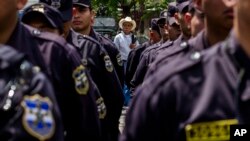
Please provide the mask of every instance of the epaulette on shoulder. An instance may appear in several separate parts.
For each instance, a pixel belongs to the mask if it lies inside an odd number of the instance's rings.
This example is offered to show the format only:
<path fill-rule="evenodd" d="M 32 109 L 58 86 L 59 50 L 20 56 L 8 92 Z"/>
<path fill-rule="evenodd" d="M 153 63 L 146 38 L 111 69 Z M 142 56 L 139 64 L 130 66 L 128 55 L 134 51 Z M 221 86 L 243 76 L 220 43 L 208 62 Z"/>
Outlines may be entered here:
<path fill-rule="evenodd" d="M 42 32 L 39 30 L 32 27 L 28 26 L 25 25 L 33 37 L 43 40 L 45 40 L 55 42 L 58 44 L 62 45 L 60 46 L 65 46 L 67 44 L 66 40 L 62 37 L 55 34 L 54 34 L 47 32 Z"/>
<path fill-rule="evenodd" d="M 86 40 L 97 44 L 100 45 L 100 43 L 95 39 L 87 35 L 81 35 L 83 39 L 85 39 Z"/>

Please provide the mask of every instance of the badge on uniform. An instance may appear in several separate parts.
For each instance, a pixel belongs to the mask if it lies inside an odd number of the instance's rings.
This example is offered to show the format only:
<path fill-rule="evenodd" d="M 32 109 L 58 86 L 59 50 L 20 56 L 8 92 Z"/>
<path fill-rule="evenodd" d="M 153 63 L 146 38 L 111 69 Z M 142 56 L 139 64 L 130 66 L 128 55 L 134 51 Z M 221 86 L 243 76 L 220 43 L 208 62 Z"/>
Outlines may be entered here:
<path fill-rule="evenodd" d="M 119 66 L 123 66 L 123 63 L 120 52 L 116 57 L 117 58 L 117 62 Z"/>
<path fill-rule="evenodd" d="M 31 96 L 25 96 L 21 104 L 24 109 L 24 113 L 22 118 L 22 122 L 25 129 L 28 133 L 37 138 L 40 140 L 46 140 L 52 137 L 54 133 L 55 129 L 55 123 L 54 118 L 52 114 L 52 103 L 48 97 L 42 97 L 38 94 Z"/>
<path fill-rule="evenodd" d="M 51 0 L 51 6 L 57 9 L 61 7 L 61 0 Z"/>
<path fill-rule="evenodd" d="M 99 116 L 99 119 L 104 119 L 106 115 L 107 111 L 106 112 L 106 107 L 104 101 L 102 97 L 101 97 L 97 99 L 96 102 Z"/>
<path fill-rule="evenodd" d="M 113 70 L 113 65 L 111 61 L 109 56 L 107 55 L 105 55 L 104 58 L 105 65 L 106 69 L 108 72 L 112 72 Z"/>
<path fill-rule="evenodd" d="M 80 66 L 76 68 L 73 72 L 73 75 L 72 75 L 75 81 L 75 88 L 78 93 L 82 95 L 86 95 L 88 93 L 89 89 L 89 83 L 88 79 L 86 75 L 85 68 L 83 65 L 80 65 Z"/>
<path fill-rule="evenodd" d="M 42 13 L 44 13 L 44 5 L 40 4 L 42 5 L 36 5 L 32 6 L 32 10 L 35 11 Z"/>

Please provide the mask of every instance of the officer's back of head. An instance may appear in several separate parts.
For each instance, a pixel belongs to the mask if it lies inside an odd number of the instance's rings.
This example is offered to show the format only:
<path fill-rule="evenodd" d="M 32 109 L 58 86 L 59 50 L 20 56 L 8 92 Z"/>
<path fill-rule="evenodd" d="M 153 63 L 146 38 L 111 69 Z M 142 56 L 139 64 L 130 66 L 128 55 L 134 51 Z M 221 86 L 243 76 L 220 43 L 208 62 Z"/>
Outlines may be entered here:
<path fill-rule="evenodd" d="M 152 43 L 156 43 L 160 41 L 161 39 L 161 34 L 160 29 L 157 23 L 157 22 L 159 18 L 153 18 L 152 20 L 151 18 L 150 27 L 150 39 Z"/>
<path fill-rule="evenodd" d="M 59 10 L 61 13 L 63 19 L 64 35 L 65 39 L 68 36 L 71 25 L 71 21 L 73 12 L 73 9 L 72 0 L 39 0 L 39 2 L 45 3 Z"/>
<path fill-rule="evenodd" d="M 35 3 L 37 4 L 33 4 L 28 7 L 24 9 L 22 19 L 21 17 L 21 21 L 42 31 L 52 32 L 57 34 L 59 35 L 63 34 L 63 19 L 61 13 L 56 9 L 44 3 Z"/>

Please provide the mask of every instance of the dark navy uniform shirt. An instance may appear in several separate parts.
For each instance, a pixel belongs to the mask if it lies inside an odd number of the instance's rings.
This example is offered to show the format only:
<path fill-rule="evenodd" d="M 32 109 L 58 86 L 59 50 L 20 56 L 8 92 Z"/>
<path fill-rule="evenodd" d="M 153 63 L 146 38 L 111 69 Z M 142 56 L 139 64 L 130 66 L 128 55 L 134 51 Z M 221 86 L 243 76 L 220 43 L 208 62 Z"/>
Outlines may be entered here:
<path fill-rule="evenodd" d="M 122 87 L 124 83 L 124 69 L 123 62 L 121 58 L 121 55 L 119 51 L 113 42 L 113 41 L 108 38 L 107 38 L 96 32 L 92 29 L 89 36 L 90 36 L 98 41 L 103 47 L 107 52 L 110 57 L 111 60 L 114 66 L 116 72 L 120 81 L 121 85 Z"/>
<path fill-rule="evenodd" d="M 130 83 L 133 77 L 139 63 L 140 59 L 140 57 L 143 51 L 148 47 L 152 45 L 153 44 L 149 41 L 146 42 L 139 46 L 131 50 L 128 56 L 126 69 L 125 78 L 125 82 L 129 89 L 131 87 Z"/>
<path fill-rule="evenodd" d="M 120 82 L 114 69 L 113 65 L 109 56 L 105 49 L 101 47 L 101 45 L 96 40 L 91 37 L 86 35 L 82 35 L 71 31 L 71 32 L 67 40 L 70 41 L 76 40 L 73 38 L 78 38 L 79 40 L 78 50 L 82 57 L 82 62 L 88 69 L 101 94 L 107 109 L 107 113 L 105 117 L 103 117 L 102 124 L 102 133 L 105 137 L 104 141 L 105 140 L 110 140 L 110 138 L 117 138 L 119 132 L 118 127 L 119 118 L 121 114 L 121 112 L 123 105 L 124 99 Z"/>
<path fill-rule="evenodd" d="M 145 49 L 142 53 L 140 57 L 139 63 L 134 74 L 130 83 L 132 93 L 134 91 L 136 87 L 140 85 L 143 81 L 143 80 L 148 68 L 149 53 L 159 47 L 163 44 L 163 41 L 161 41 L 159 42 L 154 44 Z"/>
<path fill-rule="evenodd" d="M 134 75 L 132 81 L 131 79 L 132 90 L 141 84 L 142 84 L 146 74 L 149 68 L 154 61 L 156 57 L 160 51 L 165 52 L 172 52 L 172 50 L 175 50 L 175 45 L 177 45 L 182 44 L 180 43 L 184 41 L 183 35 L 180 35 L 174 42 L 172 41 L 166 41 L 165 43 L 161 44 L 158 45 L 160 46 L 154 45 L 146 50 L 145 51 L 143 54 L 143 56 L 141 56 L 140 63 Z"/>
<path fill-rule="evenodd" d="M 201 141 L 214 140 L 229 140 L 230 129 L 228 125 L 240 123 L 249 123 L 250 119 L 250 84 L 249 86 L 250 78 L 250 59 L 245 53 L 232 33 L 227 40 L 201 53 L 195 52 L 187 55 L 172 62 L 160 69 L 145 82 L 141 87 L 136 90 L 136 95 L 127 116 L 125 128 L 123 134 L 119 141 L 145 141 L 152 140 L 156 141 L 169 140 L 173 141 L 178 140 L 182 141 L 189 140 L 197 140 Z"/>
<path fill-rule="evenodd" d="M 41 140 L 56 141 L 54 140 L 62 141 L 64 140 L 63 131 L 63 127 L 59 109 L 57 103 L 52 86 L 50 82 L 47 78 L 30 63 L 25 58 L 24 54 L 18 52 L 11 47 L 5 46 L 0 45 L 0 89 L 0 139 L 4 141 L 34 141 Z"/>
<path fill-rule="evenodd" d="M 195 37 L 186 42 L 184 40 L 183 42 L 179 41 L 172 46 L 174 46 L 172 50 L 163 50 L 162 53 L 159 53 L 155 60 L 150 66 L 145 76 L 145 79 L 149 77 L 158 69 L 175 59 L 184 55 L 190 52 L 199 51 L 203 50 L 209 47 L 210 46 L 206 38 L 205 39 L 205 35 L 204 31 L 202 31 Z"/>
<path fill-rule="evenodd" d="M 19 51 L 25 53 L 28 59 L 35 65 L 39 66 L 43 72 L 45 72 L 52 82 L 59 105 L 63 120 L 64 125 L 66 132 L 66 140 L 74 140 L 86 138 L 94 138 L 98 135 L 97 131 L 99 127 L 99 120 L 97 116 L 97 109 L 94 98 L 96 91 L 93 86 L 93 82 L 91 78 L 80 61 L 80 57 L 74 48 L 68 44 L 63 38 L 53 34 L 49 33 L 41 32 L 38 30 L 22 24 L 21 23 L 17 23 L 16 27 L 9 40 L 7 44 L 13 47 Z"/>

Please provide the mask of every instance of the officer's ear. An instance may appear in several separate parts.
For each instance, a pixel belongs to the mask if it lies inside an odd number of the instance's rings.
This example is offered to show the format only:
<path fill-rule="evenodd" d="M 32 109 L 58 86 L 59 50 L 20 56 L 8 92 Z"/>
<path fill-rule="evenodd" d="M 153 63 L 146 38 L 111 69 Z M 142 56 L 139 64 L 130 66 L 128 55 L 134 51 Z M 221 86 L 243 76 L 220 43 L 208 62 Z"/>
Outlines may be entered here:
<path fill-rule="evenodd" d="M 187 12 L 186 12 L 184 16 L 184 20 L 186 24 L 189 29 L 191 28 L 191 23 L 192 17 L 191 13 Z"/>
<path fill-rule="evenodd" d="M 174 15 L 176 22 L 179 26 L 180 23 L 180 19 L 179 14 L 177 11 Z"/>
<path fill-rule="evenodd" d="M 191 13 L 187 12 L 186 12 L 184 16 L 184 20 L 186 24 L 190 24 L 192 19 L 192 17 Z"/>
<path fill-rule="evenodd" d="M 27 0 L 16 0 L 17 2 L 17 9 L 19 10 L 23 9 L 27 2 Z"/>
<path fill-rule="evenodd" d="M 94 10 L 89 11 L 92 13 L 90 13 L 91 15 L 91 23 L 93 27 L 95 20 L 94 22 L 95 16 L 96 14 Z"/>

